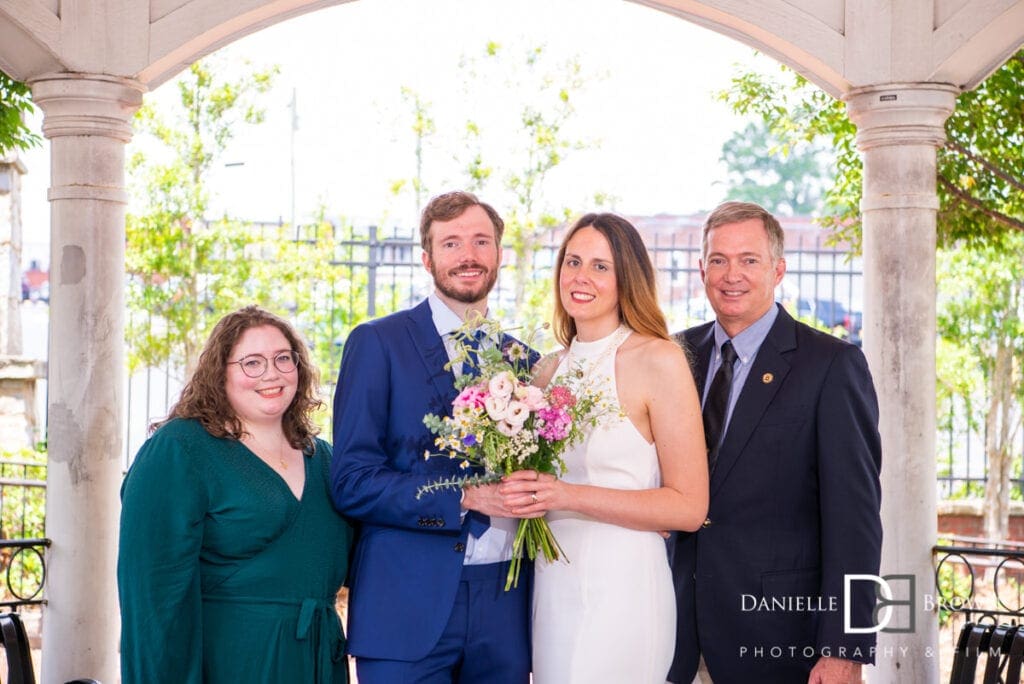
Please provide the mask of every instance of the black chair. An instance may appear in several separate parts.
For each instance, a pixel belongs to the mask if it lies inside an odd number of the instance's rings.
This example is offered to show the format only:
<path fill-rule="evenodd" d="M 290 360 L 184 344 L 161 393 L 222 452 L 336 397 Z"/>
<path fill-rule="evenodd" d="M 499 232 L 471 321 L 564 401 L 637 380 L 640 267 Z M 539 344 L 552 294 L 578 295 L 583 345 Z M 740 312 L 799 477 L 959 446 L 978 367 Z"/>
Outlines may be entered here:
<path fill-rule="evenodd" d="M 957 642 L 950 680 L 950 684 L 974 684 L 977 666 L 983 658 L 985 663 L 981 682 L 985 684 L 1007 684 L 1020 682 L 1021 668 L 1024 661 L 1024 626 L 1005 624 L 976 624 L 968 622 L 961 628 Z"/>
<path fill-rule="evenodd" d="M 1004 681 L 1008 683 L 1021 681 L 1021 673 L 1022 661 L 1024 661 L 1024 626 L 1018 625 L 1008 648 L 1007 667 L 1006 674 Z M 1004 641 L 1004 649 L 1006 649 L 1006 644 Z"/>
<path fill-rule="evenodd" d="M 7 661 L 7 684 L 35 684 L 34 670 L 28 637 L 20 617 L 17 613 L 5 613 L 0 615 L 0 635 L 2 639 Z"/>
<path fill-rule="evenodd" d="M 1017 629 L 1015 625 L 1002 624 L 994 627 L 989 638 L 987 662 L 983 677 L 983 682 L 1003 682 L 1001 675 L 1002 671 L 1006 668 L 1009 655 L 1010 646 Z"/>

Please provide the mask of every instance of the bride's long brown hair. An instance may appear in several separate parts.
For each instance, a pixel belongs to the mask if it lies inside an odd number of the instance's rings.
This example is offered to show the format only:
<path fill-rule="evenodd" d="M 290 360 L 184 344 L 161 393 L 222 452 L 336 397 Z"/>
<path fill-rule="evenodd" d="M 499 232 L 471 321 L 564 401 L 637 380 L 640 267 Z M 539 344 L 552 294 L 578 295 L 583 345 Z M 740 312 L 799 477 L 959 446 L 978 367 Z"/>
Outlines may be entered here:
<path fill-rule="evenodd" d="M 223 317 L 215 326 L 205 345 L 193 374 L 184 387 L 178 400 L 164 420 L 154 423 L 150 428 L 151 432 L 175 418 L 190 418 L 199 421 L 208 432 L 215 437 L 239 439 L 244 433 L 244 427 L 228 401 L 225 387 L 228 359 L 239 339 L 249 329 L 262 326 L 273 326 L 282 332 L 298 359 L 296 396 L 282 418 L 283 432 L 293 448 L 308 449 L 314 447 L 314 438 L 318 431 L 310 415 L 324 404 L 318 396 L 319 372 L 312 363 L 305 344 L 286 320 L 253 304 Z"/>

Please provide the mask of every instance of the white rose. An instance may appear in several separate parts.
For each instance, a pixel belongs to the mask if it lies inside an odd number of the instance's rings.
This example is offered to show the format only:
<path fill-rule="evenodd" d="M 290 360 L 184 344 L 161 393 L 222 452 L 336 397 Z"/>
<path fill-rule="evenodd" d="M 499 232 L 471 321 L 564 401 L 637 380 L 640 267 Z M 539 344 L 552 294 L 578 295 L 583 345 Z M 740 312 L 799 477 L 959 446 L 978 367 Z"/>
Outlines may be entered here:
<path fill-rule="evenodd" d="M 506 401 L 511 396 L 516 384 L 515 380 L 511 373 L 507 371 L 498 374 L 491 378 L 488 384 L 489 393 L 493 396 L 499 397 Z"/>
<path fill-rule="evenodd" d="M 508 401 L 507 397 L 501 397 L 490 394 L 485 400 L 484 405 L 489 417 L 496 422 L 505 419 L 508 406 Z"/>
<path fill-rule="evenodd" d="M 510 401 L 507 407 L 505 415 L 505 420 L 511 424 L 519 426 L 523 425 L 529 416 L 530 412 L 529 408 L 525 403 L 518 401 Z"/>
<path fill-rule="evenodd" d="M 496 423 L 496 429 L 503 434 L 510 437 L 522 430 L 522 425 L 509 423 L 507 420 L 501 420 Z"/>

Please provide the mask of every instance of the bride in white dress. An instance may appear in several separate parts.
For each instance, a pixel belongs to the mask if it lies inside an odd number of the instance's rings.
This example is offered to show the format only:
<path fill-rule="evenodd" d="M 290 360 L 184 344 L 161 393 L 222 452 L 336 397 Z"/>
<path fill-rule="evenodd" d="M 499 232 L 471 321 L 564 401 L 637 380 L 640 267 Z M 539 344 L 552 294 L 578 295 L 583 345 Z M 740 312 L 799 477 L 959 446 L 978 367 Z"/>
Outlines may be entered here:
<path fill-rule="evenodd" d="M 533 684 L 665 683 L 675 648 L 675 598 L 662 530 L 696 530 L 705 518 L 708 502 L 708 476 L 699 400 L 684 351 L 668 337 L 666 321 L 657 304 L 654 271 L 640 236 L 630 222 L 613 214 L 587 214 L 574 225 L 563 242 L 556 267 L 555 335 L 566 348 L 539 371 L 536 382 L 542 386 L 569 368 L 582 370 L 585 382 L 617 399 L 622 414 L 608 416 L 564 456 L 568 469 L 560 479 L 527 471 L 513 474 L 500 488 L 507 506 L 521 517 L 546 517 L 568 561 L 536 561 L 533 604 Z"/>

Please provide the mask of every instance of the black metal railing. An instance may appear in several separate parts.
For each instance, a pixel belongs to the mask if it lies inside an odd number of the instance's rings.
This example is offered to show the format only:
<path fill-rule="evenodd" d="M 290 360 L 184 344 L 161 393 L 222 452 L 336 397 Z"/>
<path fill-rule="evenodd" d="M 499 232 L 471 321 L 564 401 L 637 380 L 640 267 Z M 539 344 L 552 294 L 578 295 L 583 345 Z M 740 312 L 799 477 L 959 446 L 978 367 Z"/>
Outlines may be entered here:
<path fill-rule="evenodd" d="M 1020 623 L 1024 617 L 1024 544 L 955 536 L 945 543 L 933 547 L 937 593 L 936 602 L 941 616 L 960 615 L 969 623 Z"/>
<path fill-rule="evenodd" d="M 46 550 L 51 546 L 51 540 L 44 538 L 37 539 L 22 539 L 0 540 L 0 570 L 3 574 L 4 582 L 2 595 L 0 595 L 0 609 L 7 609 L 46 604 L 46 600 L 43 594 L 46 578 Z"/>
<path fill-rule="evenodd" d="M 34 459 L 13 457 L 0 459 L 0 576 L 3 580 L 0 590 L 0 610 L 45 604 L 43 593 L 46 577 L 46 551 L 52 542 L 45 535 L 46 476 L 47 464 L 40 461 L 43 455 L 36 453 Z M 22 454 L 35 453 L 25 449 Z"/>

